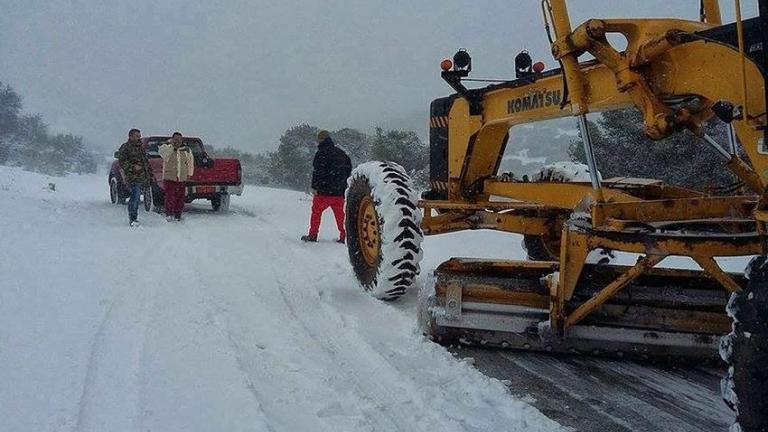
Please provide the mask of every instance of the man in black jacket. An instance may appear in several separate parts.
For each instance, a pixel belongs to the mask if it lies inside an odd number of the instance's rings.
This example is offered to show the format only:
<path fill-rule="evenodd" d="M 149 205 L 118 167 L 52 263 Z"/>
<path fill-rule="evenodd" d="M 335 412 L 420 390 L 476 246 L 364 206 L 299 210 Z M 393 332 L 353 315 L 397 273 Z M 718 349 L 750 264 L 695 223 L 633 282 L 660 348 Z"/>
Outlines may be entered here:
<path fill-rule="evenodd" d="M 346 233 L 344 227 L 344 196 L 348 178 L 351 172 L 351 160 L 342 149 L 336 147 L 330 136 L 328 131 L 322 130 L 317 135 L 318 149 L 313 161 L 312 185 L 313 199 L 310 222 L 309 234 L 301 237 L 304 242 L 316 242 L 323 211 L 330 206 L 334 214 L 339 232 L 338 243 L 345 243 Z"/>

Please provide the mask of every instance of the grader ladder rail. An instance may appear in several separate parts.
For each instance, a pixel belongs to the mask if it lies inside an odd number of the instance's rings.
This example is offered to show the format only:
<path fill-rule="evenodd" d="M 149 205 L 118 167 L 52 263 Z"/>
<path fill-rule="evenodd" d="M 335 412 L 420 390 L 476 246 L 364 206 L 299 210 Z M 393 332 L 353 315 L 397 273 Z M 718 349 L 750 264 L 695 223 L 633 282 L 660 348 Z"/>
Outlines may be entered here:
<path fill-rule="evenodd" d="M 431 103 L 430 136 L 430 189 L 418 201 L 406 173 L 397 164 L 373 162 L 354 170 L 347 194 L 347 223 L 349 256 L 361 285 L 381 299 L 395 299 L 413 285 L 419 268 L 421 236 L 482 228 L 524 235 L 534 261 L 451 259 L 435 269 L 435 287 L 424 287 L 421 315 L 426 334 L 436 340 L 535 350 L 653 358 L 717 358 L 720 338 L 731 330 L 732 320 L 724 311 L 730 295 L 735 322 L 734 334 L 762 334 L 754 338 L 729 338 L 723 353 L 736 370 L 735 381 L 754 378 L 751 362 L 768 361 L 766 348 L 750 349 L 768 341 L 768 276 L 765 272 L 768 168 L 765 77 L 768 70 L 768 0 L 760 0 L 760 17 L 722 26 L 718 0 L 701 0 L 701 22 L 672 19 L 592 19 L 572 30 L 565 0 L 543 0 L 542 6 L 553 55 L 562 67 L 546 72 L 522 58 L 517 79 L 470 90 L 464 84 L 472 68 L 470 55 L 463 50 L 441 64 L 443 78 L 457 93 Z M 631 107 L 641 111 L 646 135 L 656 140 L 678 133 L 694 133 L 702 145 L 712 146 L 743 184 L 742 194 L 718 196 L 646 179 L 601 179 L 586 123 L 586 113 Z M 578 117 L 589 173 L 589 182 L 522 181 L 497 173 L 512 126 L 567 116 Z M 627 266 L 586 263 L 589 253 L 601 249 L 638 254 L 637 263 Z M 753 279 L 721 270 L 714 257 L 753 256 Z M 704 133 L 704 124 L 716 117 L 728 124 L 730 142 L 719 143 Z M 656 267 L 669 256 L 690 257 L 702 270 L 675 270 Z M 606 37 L 613 32 L 625 36 L 628 45 L 620 53 Z M 578 57 L 588 53 L 595 59 L 580 63 Z M 747 159 L 740 158 L 736 141 L 740 142 Z"/>

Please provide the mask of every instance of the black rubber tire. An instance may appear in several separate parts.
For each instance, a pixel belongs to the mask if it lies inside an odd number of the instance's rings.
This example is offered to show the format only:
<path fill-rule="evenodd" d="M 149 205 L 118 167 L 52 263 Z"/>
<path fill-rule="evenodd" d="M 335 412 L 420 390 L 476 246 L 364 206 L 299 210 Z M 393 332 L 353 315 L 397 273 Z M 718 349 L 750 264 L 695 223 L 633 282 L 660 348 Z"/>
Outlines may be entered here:
<path fill-rule="evenodd" d="M 110 200 L 112 204 L 125 204 L 125 197 L 123 192 L 122 194 L 122 189 L 119 180 L 114 176 L 109 176 L 110 196 Z"/>
<path fill-rule="evenodd" d="M 345 214 L 345 229 L 347 233 L 347 237 L 346 241 L 348 250 L 349 258 L 358 281 L 365 290 L 370 291 L 374 288 L 377 282 L 377 277 L 381 264 L 381 256 L 379 256 L 379 261 L 374 265 L 368 264 L 364 258 L 359 243 L 360 241 L 357 229 L 358 222 L 358 210 L 362 200 L 366 197 L 372 197 L 372 191 L 367 178 L 361 177 L 355 177 L 350 183 L 346 193 Z M 378 241 L 381 245 L 380 235 Z"/>
<path fill-rule="evenodd" d="M 549 245 L 543 236 L 529 235 L 523 235 L 523 246 L 527 254 L 528 260 L 537 261 L 559 261 L 560 246 L 559 241 L 554 245 Z"/>
<path fill-rule="evenodd" d="M 377 298 L 384 300 L 395 300 L 407 292 L 415 283 L 422 254 L 420 247 L 423 236 L 420 226 L 421 214 L 415 202 L 412 184 L 409 177 L 398 164 L 387 162 L 369 162 L 358 167 L 351 175 L 346 195 L 345 221 L 348 255 L 356 277 L 363 289 Z M 372 200 L 378 222 L 377 241 L 380 246 L 378 260 L 370 265 L 364 257 L 358 228 L 360 207 L 365 199 Z M 386 196 L 393 202 L 385 203 L 378 202 L 376 196 Z M 376 179 L 381 179 L 381 184 L 376 184 Z"/>
<path fill-rule="evenodd" d="M 529 260 L 538 261 L 559 261 L 560 257 L 560 230 L 563 226 L 559 223 L 556 231 L 552 231 L 549 237 L 532 235 L 524 235 L 523 242 L 523 246 L 526 251 Z M 537 173 L 532 176 L 534 182 L 553 182 L 562 183 L 563 181 L 557 172 L 548 170 L 543 166 Z"/>
<path fill-rule="evenodd" d="M 163 197 L 161 188 L 156 184 L 152 184 L 149 188 L 143 187 L 142 190 L 142 197 L 143 204 L 145 211 L 150 212 L 159 212 L 162 208 L 164 199 Z"/>
<path fill-rule="evenodd" d="M 142 187 L 142 200 L 145 211 L 150 212 L 154 209 L 154 194 L 151 186 L 147 187 Z"/>
<path fill-rule="evenodd" d="M 229 211 L 230 203 L 230 197 L 227 193 L 222 195 L 218 195 L 210 200 L 212 208 L 214 212 L 225 212 Z"/>
<path fill-rule="evenodd" d="M 720 354 L 728 365 L 728 374 L 723 380 L 721 386 L 724 400 L 737 414 L 737 422 L 743 432 L 768 432 L 768 263 L 765 255 L 752 259 L 746 273 L 749 279 L 747 288 L 741 292 L 733 294 L 728 304 L 728 313 L 733 320 L 732 333 L 722 338 Z"/>

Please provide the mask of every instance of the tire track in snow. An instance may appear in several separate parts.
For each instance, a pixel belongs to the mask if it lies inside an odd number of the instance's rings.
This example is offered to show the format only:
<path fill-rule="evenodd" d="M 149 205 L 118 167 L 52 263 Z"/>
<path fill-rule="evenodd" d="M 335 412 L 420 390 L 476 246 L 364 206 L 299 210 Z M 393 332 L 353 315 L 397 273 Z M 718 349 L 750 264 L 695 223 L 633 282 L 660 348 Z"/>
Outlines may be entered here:
<path fill-rule="evenodd" d="M 87 362 L 82 394 L 79 400 L 74 430 L 79 431 L 95 430 L 101 432 L 107 425 L 113 429 L 126 428 L 130 425 L 141 431 L 143 422 L 145 373 L 150 311 L 154 309 L 156 291 L 153 284 L 138 282 L 127 287 L 122 287 L 115 293 L 93 337 Z"/>
<path fill-rule="evenodd" d="M 92 339 L 89 351 L 89 356 L 86 365 L 86 374 L 83 383 L 83 388 L 82 393 L 78 402 L 78 408 L 74 431 L 82 431 L 84 426 L 89 420 L 91 404 L 94 397 L 94 389 L 99 366 L 99 360 L 104 342 L 105 335 L 108 324 L 111 320 L 115 302 L 111 302 L 97 328 L 97 331 Z"/>
<path fill-rule="evenodd" d="M 277 430 L 272 426 L 269 413 L 264 408 L 264 401 L 268 396 L 259 392 L 244 360 L 245 359 L 244 350 L 235 338 L 233 333 L 221 320 L 219 308 L 215 306 L 215 302 L 206 295 L 201 292 L 201 297 L 210 316 L 213 324 L 217 329 L 220 336 L 227 342 L 231 356 L 234 360 L 237 368 L 242 377 L 244 386 L 253 399 L 258 411 L 266 421 L 262 424 L 271 432 Z"/>
<path fill-rule="evenodd" d="M 211 256 L 204 253 L 190 253 L 186 251 L 217 250 L 219 238 L 207 228 L 203 236 L 200 227 L 211 224 L 214 217 L 198 217 L 180 225 L 161 222 L 163 242 L 148 239 L 154 245 L 153 255 L 164 257 L 142 267 L 142 271 L 150 276 L 144 285 L 152 286 L 151 314 L 143 321 L 147 328 L 145 341 L 139 355 L 138 379 L 139 385 L 134 430 L 231 430 L 233 424 L 239 425 L 236 430 L 274 430 L 266 419 L 266 414 L 252 392 L 253 382 L 238 382 L 239 365 L 222 327 L 216 318 L 216 307 L 209 294 L 220 292 L 221 280 L 212 280 L 210 274 L 212 267 Z M 238 407 L 236 412 L 229 412 L 234 406 Z"/>
<path fill-rule="evenodd" d="M 258 343 L 250 344 L 246 341 L 240 341 L 229 324 L 234 312 L 222 307 L 220 303 L 228 304 L 230 297 L 221 295 L 220 290 L 203 290 L 202 287 L 213 286 L 210 282 L 211 274 L 203 269 L 208 269 L 207 263 L 199 256 L 195 255 L 189 258 L 197 283 L 187 284 L 196 287 L 197 294 L 203 306 L 219 336 L 225 343 L 236 368 L 242 378 L 242 384 L 252 400 L 263 421 L 262 425 L 269 431 L 276 431 L 282 425 L 286 423 L 283 418 L 273 413 L 274 409 L 265 408 L 274 405 L 276 398 L 283 397 L 279 394 L 285 390 L 279 387 L 282 382 L 278 382 L 265 393 L 257 383 L 264 383 L 273 379 L 265 368 L 273 365 L 266 365 L 258 361 L 246 347 L 253 346 L 262 351 L 267 348 L 263 345 Z M 267 305 L 269 301 L 252 290 L 248 290 L 248 294 L 259 299 L 260 303 Z M 260 218 L 254 215 L 232 215 L 238 218 Z M 297 412 L 293 415 L 300 418 L 305 413 Z M 290 430 L 296 428 L 284 427 L 279 430 Z M 227 290 L 224 294 L 232 294 Z"/>
<path fill-rule="evenodd" d="M 291 401 L 295 406 L 318 404 L 333 394 L 340 394 L 326 389 L 318 390 L 311 385 L 307 385 L 308 370 L 302 371 L 301 382 L 295 383 L 297 388 L 310 394 L 292 394 L 291 386 L 293 377 L 281 370 L 281 365 L 273 365 L 271 370 L 266 370 L 262 361 L 264 357 L 257 359 L 253 357 L 255 353 L 247 348 L 249 344 L 246 333 L 236 336 L 226 323 L 233 321 L 232 311 L 223 312 L 215 305 L 219 302 L 208 297 L 206 301 L 224 338 L 227 340 L 244 380 L 246 386 L 258 403 L 272 406 L 271 412 L 276 408 L 270 399 L 280 398 Z M 274 247 L 259 250 L 266 252 L 266 256 L 255 260 L 266 264 L 266 268 L 271 276 L 270 280 L 260 280 L 260 286 L 270 286 L 275 289 L 258 291 L 252 289 L 249 294 L 261 304 L 268 307 L 271 313 L 280 319 L 280 325 L 286 334 L 286 339 L 301 344 L 306 343 L 308 337 L 318 349 L 308 353 L 302 348 L 301 355 L 310 355 L 321 354 L 325 359 L 320 367 L 315 366 L 316 372 L 323 374 L 319 377 L 312 376 L 320 387 L 334 386 L 333 378 L 347 382 L 337 373 L 329 377 L 326 372 L 344 369 L 344 365 L 339 365 L 337 352 L 329 348 L 322 336 L 318 336 L 301 318 L 294 304 L 287 295 L 287 289 L 279 270 L 291 267 L 287 265 L 281 265 L 284 261 Z M 359 389 L 355 392 L 357 401 L 363 401 L 373 408 L 367 414 L 376 419 L 373 421 L 360 413 L 345 415 L 337 409 L 328 409 L 315 412 L 305 423 L 315 424 L 326 415 L 335 413 L 347 418 L 357 420 L 357 424 L 349 428 L 338 425 L 339 421 L 325 418 L 330 424 L 326 430 L 332 431 L 341 430 L 412 430 L 408 424 L 395 420 L 400 418 L 398 413 L 383 413 L 381 404 L 369 396 L 375 393 L 369 389 L 365 391 Z M 264 223 L 250 228 L 254 234 L 260 237 L 274 236 L 274 222 L 268 219 L 260 218 Z M 277 395 L 265 395 L 254 382 L 267 387 L 275 380 L 280 388 L 271 388 Z M 279 417 L 273 420 L 276 424 L 284 423 Z M 246 238 L 246 233 L 241 232 L 239 238 Z M 313 364 L 322 359 L 312 358 Z M 192 268 L 203 268 L 194 264 Z M 307 396 L 315 398 L 307 400 Z M 308 414 L 302 412 L 299 416 Z M 344 392 L 350 391 L 345 387 Z M 222 298 L 225 303 L 228 299 Z"/>
<path fill-rule="evenodd" d="M 148 358 L 148 347 L 150 340 L 150 331 L 154 326 L 150 325 L 154 322 L 157 302 L 157 289 L 153 288 L 151 293 L 149 303 L 144 306 L 144 317 L 141 322 L 143 323 L 142 336 L 137 361 L 136 385 L 137 389 L 134 413 L 134 425 L 136 430 L 141 431 L 145 430 L 145 417 L 148 409 L 146 396 L 150 388 L 149 384 L 150 380 L 147 370 L 149 369 Z"/>
<path fill-rule="evenodd" d="M 253 399 L 258 411 L 262 414 L 263 418 L 268 420 L 263 423 L 269 432 L 277 431 L 271 423 L 269 414 L 264 410 L 263 401 L 267 396 L 258 391 L 258 387 L 255 385 L 253 380 L 244 361 L 245 355 L 243 354 L 244 350 L 237 341 L 232 332 L 220 319 L 218 309 L 208 297 L 203 294 L 203 298 L 207 309 L 210 314 L 213 324 L 219 331 L 220 336 L 227 342 L 230 352 L 243 379 L 243 384 Z"/>
<path fill-rule="evenodd" d="M 337 346 L 331 339 L 331 331 L 321 337 L 311 328 L 305 323 L 303 318 L 298 312 L 286 293 L 287 285 L 279 279 L 276 273 L 276 282 L 280 294 L 295 321 L 299 323 L 306 333 L 315 343 L 315 345 L 323 351 L 334 366 L 349 373 L 354 371 L 354 366 L 340 358 L 339 354 L 343 352 L 341 349 L 332 349 L 331 346 Z M 374 388 L 363 389 L 360 384 L 363 382 L 359 378 L 358 374 L 355 375 L 357 379 L 353 386 L 359 399 L 369 402 L 377 409 L 374 413 L 368 413 L 381 418 L 376 422 L 380 427 L 383 423 L 387 423 L 386 430 L 395 430 L 402 431 L 409 430 L 408 425 L 401 421 L 397 413 L 391 413 L 387 407 L 382 405 L 379 400 L 373 398 L 372 395 L 381 392 L 382 388 L 372 389 Z M 380 412 L 386 415 L 383 417 L 377 416 Z M 387 394 L 387 397 L 392 398 L 395 394 Z M 377 429 L 371 425 L 373 430 Z"/>
<path fill-rule="evenodd" d="M 277 265 L 279 261 L 273 248 L 266 248 L 268 257 L 262 261 L 267 263 L 267 268 L 272 277 L 266 285 L 271 285 L 276 289 L 270 291 L 278 297 L 271 298 L 265 294 L 270 293 L 251 289 L 250 294 L 262 304 L 267 305 L 272 312 L 279 316 L 282 327 L 296 334 L 298 344 L 304 343 L 308 335 L 331 364 L 336 356 L 311 330 L 299 316 L 293 302 L 289 300 L 285 293 L 286 289 L 278 270 L 290 267 Z M 267 382 L 286 379 L 281 388 L 271 390 L 280 393 L 279 398 L 291 399 L 296 406 L 317 404 L 319 399 L 306 399 L 306 386 L 300 387 L 301 393 L 298 399 L 292 395 L 293 391 L 286 387 L 291 378 L 284 373 L 279 379 L 272 376 L 281 369 L 281 365 L 271 365 L 273 370 L 267 370 L 262 363 L 254 360 L 244 345 L 227 326 L 222 324 L 223 319 L 219 318 L 217 322 L 226 335 L 235 357 L 249 389 L 257 400 L 265 403 L 276 396 L 264 394 L 254 382 Z M 390 420 L 386 422 L 373 422 L 361 415 L 351 415 L 358 423 L 350 430 L 380 430 L 381 424 L 387 424 L 384 430 L 404 430 Z M 265 223 L 254 228 L 260 236 L 269 234 L 274 222 L 259 216 L 254 216 Z M 317 412 L 306 421 L 316 424 L 318 419 L 324 417 L 322 412 Z M 324 430 L 332 431 L 349 429 L 335 423 Z M 334 383 L 324 377 L 312 377 L 326 382 L 319 384 L 325 387 Z M 329 370 L 337 370 L 339 365 L 334 363 L 332 366 L 319 368 L 323 372 Z M 282 311 L 274 311 L 275 301 L 280 303 Z M 305 375 L 297 385 L 305 385 L 307 380 Z M 357 398 L 364 400 L 367 396 L 363 394 Z M 310 396 L 328 397 L 328 394 Z M 220 312 L 216 311 L 215 315 L 220 317 Z M 329 393 L 327 389 L 320 393 Z M 318 359 L 313 358 L 313 364 Z M 304 369 L 303 374 L 308 374 Z M 263 286 L 265 281 L 261 280 Z"/>
<path fill-rule="evenodd" d="M 398 407 L 396 411 L 387 413 L 387 422 L 396 421 L 402 430 L 516 430 L 559 430 L 558 424 L 548 421 L 534 408 L 509 396 L 500 382 L 486 384 L 497 389 L 488 393 L 464 390 L 464 386 L 475 387 L 487 379 L 468 365 L 461 366 L 469 376 L 457 370 L 455 361 L 446 351 L 433 349 L 421 340 L 410 339 L 412 329 L 401 321 L 406 312 L 377 303 L 373 305 L 370 298 L 361 292 L 354 291 L 351 315 L 322 300 L 323 290 L 318 299 L 306 297 L 316 293 L 310 288 L 329 276 L 328 259 L 312 259 L 308 248 L 327 249 L 325 244 L 301 246 L 285 225 L 266 220 L 266 229 L 279 235 L 268 250 L 271 255 L 273 278 L 279 282 L 279 291 L 290 315 L 330 361 L 324 370 L 343 370 L 343 375 L 333 375 L 338 381 L 329 383 L 340 394 L 348 393 L 351 387 L 359 400 L 371 404 L 371 408 L 361 412 L 366 415 L 379 414 L 382 408 Z M 336 320 L 345 328 L 349 319 L 366 321 L 365 325 L 390 327 L 389 320 L 393 319 L 399 333 L 409 333 L 403 338 L 408 346 L 402 347 L 402 337 L 395 336 L 397 346 L 387 346 L 385 339 L 377 339 L 376 330 L 367 336 L 353 328 L 340 332 Z M 373 312 L 370 307 L 380 308 L 384 315 L 382 323 L 367 322 L 368 317 L 377 318 L 380 314 L 364 315 Z M 289 283 L 285 281 L 286 275 L 304 276 Z M 278 270 L 295 269 L 299 261 L 302 267 L 292 273 Z M 442 367 L 450 367 L 447 377 L 438 370 Z M 375 346 L 368 340 L 372 338 L 377 342 Z M 340 265 L 339 261 L 330 261 L 335 265 Z M 383 424 L 379 415 L 378 425 Z M 350 292 L 343 292 L 341 298 Z"/>
<path fill-rule="evenodd" d="M 422 401 L 411 397 L 403 398 L 403 394 L 411 396 L 420 394 L 414 385 L 407 385 L 408 378 L 402 376 L 402 372 L 385 356 L 360 337 L 350 340 L 345 333 L 339 332 L 327 325 L 327 313 L 322 313 L 319 302 L 313 304 L 317 307 L 318 319 L 310 325 L 305 322 L 307 315 L 296 310 L 303 304 L 294 304 L 294 300 L 287 294 L 291 291 L 283 280 L 283 275 L 273 271 L 281 295 L 293 318 L 302 326 L 305 331 L 325 353 L 333 365 L 344 371 L 344 375 L 351 375 L 352 379 L 346 378 L 346 384 L 353 387 L 358 397 L 371 403 L 375 409 L 364 414 L 371 415 L 383 413 L 384 417 L 379 416 L 378 426 L 388 422 L 385 430 L 390 430 L 394 427 L 402 431 L 420 430 L 416 423 L 423 423 L 428 418 L 427 424 L 435 425 L 444 423 L 437 418 L 432 407 L 425 406 Z M 353 359 L 347 359 L 348 353 L 358 353 L 364 350 L 367 355 L 373 355 L 381 361 L 373 365 L 385 367 L 367 368 L 359 365 L 360 356 Z M 278 254 L 274 249 L 270 249 L 273 262 L 283 262 L 286 269 L 290 264 L 285 257 L 293 255 L 285 243 L 280 243 L 282 253 Z M 391 388 L 391 383 L 406 384 L 407 388 Z M 392 411 L 393 406 L 402 406 L 404 411 Z M 413 418 L 410 412 L 421 413 L 421 418 Z M 371 376 L 372 369 L 376 371 L 377 375 Z"/>

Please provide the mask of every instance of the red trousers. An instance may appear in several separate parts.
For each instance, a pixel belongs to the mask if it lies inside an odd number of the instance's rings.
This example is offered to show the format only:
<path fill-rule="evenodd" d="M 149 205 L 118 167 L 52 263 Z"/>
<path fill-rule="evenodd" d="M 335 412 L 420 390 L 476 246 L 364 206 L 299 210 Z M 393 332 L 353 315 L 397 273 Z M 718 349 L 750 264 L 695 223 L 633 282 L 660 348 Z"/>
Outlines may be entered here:
<path fill-rule="evenodd" d="M 165 198 L 164 202 L 166 215 L 180 218 L 185 204 L 185 186 L 183 182 L 179 182 L 167 180 L 164 180 L 164 192 Z"/>
<path fill-rule="evenodd" d="M 325 209 L 329 207 L 331 208 L 334 214 L 338 230 L 339 230 L 339 237 L 341 240 L 345 240 L 346 236 L 344 225 L 344 196 L 330 196 L 318 194 L 315 194 L 313 198 L 310 223 L 309 234 L 311 236 L 317 237 L 319 230 L 321 220 L 321 216 Z"/>

